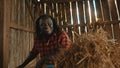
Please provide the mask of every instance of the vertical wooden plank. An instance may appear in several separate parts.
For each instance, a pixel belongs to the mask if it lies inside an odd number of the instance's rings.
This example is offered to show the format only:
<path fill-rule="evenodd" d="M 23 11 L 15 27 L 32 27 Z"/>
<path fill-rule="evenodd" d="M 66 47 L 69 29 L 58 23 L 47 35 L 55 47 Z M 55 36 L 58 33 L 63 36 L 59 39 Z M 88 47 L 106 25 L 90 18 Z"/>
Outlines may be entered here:
<path fill-rule="evenodd" d="M 30 24 L 29 17 L 29 10 L 27 10 L 26 13 L 26 24 L 27 28 L 30 28 Z M 28 8 L 27 6 L 26 8 Z"/>
<path fill-rule="evenodd" d="M 21 14 L 22 12 L 21 17 L 22 17 L 21 20 L 22 20 L 21 23 L 22 21 L 22 26 L 26 27 L 25 26 L 26 21 L 25 23 L 26 17 L 25 18 L 26 11 L 26 7 L 27 7 L 25 2 L 27 2 L 25 0 L 21 0 L 21 10 L 22 8 Z"/>
<path fill-rule="evenodd" d="M 26 15 L 27 16 L 25 20 L 26 20 L 26 25 L 28 28 L 32 28 L 32 22 L 34 22 L 33 16 L 31 8 L 31 1 L 27 2 L 29 3 L 29 5 L 25 5 L 26 7 L 26 11 L 25 9 Z M 27 4 L 27 3 L 26 2 L 26 4 Z"/>
<path fill-rule="evenodd" d="M 54 9 L 54 17 L 57 22 L 57 12 L 56 3 L 53 3 Z"/>
<path fill-rule="evenodd" d="M 9 63 L 8 66 L 9 68 L 11 68 L 11 65 L 12 65 L 11 61 L 12 61 L 12 57 L 11 56 L 13 56 L 13 52 L 12 51 L 13 49 L 12 49 L 13 47 L 12 46 L 14 45 L 14 42 L 13 41 L 15 40 L 13 39 L 14 35 L 13 34 L 14 33 L 14 30 L 13 29 L 10 29 L 10 45 L 11 46 L 9 50 L 9 55 L 10 57 L 9 57 Z M 12 41 L 13 40 L 13 41 Z"/>
<path fill-rule="evenodd" d="M 46 13 L 47 15 L 51 15 L 52 7 L 52 3 L 45 3 L 44 5 L 44 10 L 45 8 L 45 4 L 46 4 Z"/>
<path fill-rule="evenodd" d="M 52 3 L 50 3 L 49 6 L 49 15 L 53 16 L 52 15 Z"/>
<path fill-rule="evenodd" d="M 62 21 L 61 17 L 63 8 L 61 3 L 58 3 L 58 11 L 59 21 L 59 25 L 62 26 Z"/>
<path fill-rule="evenodd" d="M 23 63 L 24 61 L 26 56 L 25 53 L 27 50 L 27 43 L 28 39 L 26 39 L 27 36 L 25 31 L 22 31 L 21 35 L 22 35 L 21 39 L 22 43 L 22 51 L 20 51 L 24 53 L 21 53 L 21 59 Z M 25 52 L 25 50 L 26 50 L 26 51 Z"/>
<path fill-rule="evenodd" d="M 30 6 L 31 8 L 31 15 L 32 13 L 31 21 L 34 22 L 35 22 L 35 17 L 34 13 L 35 5 L 34 5 L 32 0 L 29 0 L 31 4 Z M 23 1 L 25 4 L 24 0 Z M 33 18 L 33 19 L 32 20 L 32 18 Z"/>
<path fill-rule="evenodd" d="M 28 28 L 32 29 L 32 21 L 29 13 L 29 16 L 28 19 L 29 17 L 29 21 L 30 27 Z"/>
<path fill-rule="evenodd" d="M 85 23 L 88 25 L 90 24 L 90 20 L 89 16 L 90 18 L 89 11 L 88 1 L 84 1 L 85 9 L 84 7 L 85 11 Z M 88 26 L 86 26 L 85 27 L 85 31 L 87 34 L 88 30 Z"/>
<path fill-rule="evenodd" d="M 15 18 L 15 7 L 14 9 L 15 5 L 15 0 L 12 0 L 11 3 L 11 20 L 10 24 L 12 24 L 12 23 L 16 21 L 14 20 Z"/>
<path fill-rule="evenodd" d="M 13 6 L 16 6 L 12 8 L 15 9 L 14 14 L 14 20 L 13 24 L 17 24 L 18 18 L 18 1 L 16 0 L 14 0 L 15 2 L 14 1 L 15 5 Z"/>
<path fill-rule="evenodd" d="M 21 54 L 20 52 L 21 56 L 20 55 L 21 59 L 20 57 L 21 63 L 23 63 L 25 59 L 26 58 L 25 53 L 27 50 L 26 51 L 27 45 L 25 45 L 25 44 L 27 40 L 26 41 L 26 36 L 25 31 L 21 31 L 21 39 L 20 37 L 21 41 L 21 51 L 20 49 Z"/>
<path fill-rule="evenodd" d="M 29 39 L 26 31 L 22 31 L 23 38 L 22 36 L 23 44 L 22 42 L 23 47 L 22 45 L 23 51 L 25 53 L 22 53 L 23 57 L 22 55 L 23 62 L 25 60 L 26 56 L 26 52 L 28 52 L 28 43 Z"/>
<path fill-rule="evenodd" d="M 29 11 L 29 19 L 30 29 L 32 29 L 33 24 L 34 20 L 32 12 L 33 8 L 32 10 L 32 5 L 33 5 L 31 0 L 29 0 L 29 4 L 30 2 L 29 6 L 30 10 Z M 32 20 L 32 18 L 33 18 L 33 19 Z"/>
<path fill-rule="evenodd" d="M 17 25 L 21 25 L 20 20 L 20 11 L 21 13 L 20 6 L 20 0 L 15 0 L 17 1 L 17 5 L 19 5 L 15 8 L 17 8 L 17 19 L 16 23 Z"/>
<path fill-rule="evenodd" d="M 23 10 L 23 17 L 22 15 L 23 21 L 23 26 L 25 26 L 26 28 L 25 22 L 26 24 L 25 20 L 26 20 L 25 14 L 26 16 L 26 5 L 25 0 L 21 1 L 24 2 L 22 4 L 23 8 L 22 6 Z"/>
<path fill-rule="evenodd" d="M 51 15 L 54 19 L 54 14 L 55 10 L 54 3 L 50 3 L 52 4 L 51 13 Z"/>
<path fill-rule="evenodd" d="M 30 22 L 31 16 L 30 18 L 30 13 L 28 13 L 28 21 L 29 27 L 30 29 L 32 25 L 31 24 L 31 20 Z M 28 11 L 29 11 L 29 10 L 28 9 Z"/>
<path fill-rule="evenodd" d="M 22 60 L 23 56 L 22 58 L 23 55 L 22 55 L 24 52 L 22 46 L 23 48 L 23 43 L 22 45 L 23 41 L 22 39 L 24 35 L 23 36 L 22 31 L 19 31 L 19 39 L 18 37 L 19 41 L 18 52 L 18 57 L 19 55 L 18 59 L 17 63 L 18 62 L 17 66 L 22 63 L 23 59 Z"/>
<path fill-rule="evenodd" d="M 63 2 L 61 5 L 63 8 L 62 13 L 62 17 L 63 25 L 67 24 L 65 22 L 65 4 Z"/>
<path fill-rule="evenodd" d="M 110 19 L 110 15 L 109 10 L 108 1 L 106 0 L 101 0 L 101 4 L 103 11 L 102 11 L 104 15 L 104 21 L 109 21 Z"/>
<path fill-rule="evenodd" d="M 9 50 L 9 68 L 12 68 L 15 64 L 14 63 L 14 59 L 13 61 L 14 57 L 14 52 L 16 39 L 16 30 L 14 29 L 10 29 L 10 35 L 11 35 L 10 39 L 11 45 L 9 46 L 11 46 Z"/>
<path fill-rule="evenodd" d="M 21 35 L 21 31 L 19 30 L 17 30 L 17 45 L 15 45 L 15 50 L 16 48 L 15 52 L 14 57 L 15 55 L 15 62 L 14 60 L 15 64 L 14 67 L 18 66 L 19 64 L 19 60 L 20 62 L 19 58 L 22 56 L 19 56 L 19 55 L 21 51 L 20 52 L 20 47 L 21 43 L 20 42 L 21 38 L 20 33 Z"/>
<path fill-rule="evenodd" d="M 32 32 L 30 35 L 30 52 L 32 50 L 34 43 L 34 37 Z"/>
<path fill-rule="evenodd" d="M 27 43 L 26 47 L 27 45 L 27 51 L 25 56 L 27 57 L 29 53 L 30 49 L 30 32 L 27 32 L 27 34 L 26 38 L 27 40 L 28 38 Z"/>
<path fill-rule="evenodd" d="M 119 12 L 119 17 L 120 15 L 120 5 L 119 7 L 120 3 L 120 0 L 117 0 L 117 4 Z"/>
<path fill-rule="evenodd" d="M 4 41 L 3 38 L 4 34 L 3 36 L 4 33 L 2 32 L 4 32 L 3 27 L 4 29 L 3 25 L 4 27 L 4 1 L 2 0 L 0 0 L 0 28 L 1 26 L 0 33 L 0 42 L 1 40 L 0 45 L 0 55 L 1 53 L 0 60 L 0 68 L 3 68 L 3 63 L 4 65 L 3 60 L 4 62 L 3 57 L 4 57 L 3 52 L 3 46 L 4 48 L 3 41 Z"/>
<path fill-rule="evenodd" d="M 29 47 L 29 38 L 28 33 L 30 32 L 25 32 L 24 30 L 24 33 L 23 42 L 24 40 L 23 44 L 24 46 L 22 47 L 26 47 L 28 48 L 23 48 L 23 51 L 27 51 L 23 53 L 24 56 L 23 57 L 24 61 L 26 56 L 27 58 L 27 53 L 29 50 L 28 51 Z M 30 23 L 26 23 L 26 25 L 30 25 Z M 38 10 L 39 8 L 39 12 L 41 8 L 39 6 Z M 42 12 L 43 14 L 44 12 L 44 8 Z M 40 15 L 42 14 L 40 13 L 39 13 Z M 42 5 L 42 7 L 43 7 L 43 6 Z M 39 15 L 38 14 L 38 16 L 39 16 Z M 29 19 L 28 18 L 28 20 L 29 20 Z"/>
<path fill-rule="evenodd" d="M 42 5 L 42 2 L 39 6 L 40 10 L 39 8 L 39 13 L 40 15 L 44 14 L 44 2 Z"/>
<path fill-rule="evenodd" d="M 34 12 L 36 20 L 39 16 L 41 11 L 40 10 L 40 4 L 36 4 L 38 5 L 35 5 Z"/>
<path fill-rule="evenodd" d="M 46 9 L 46 3 L 44 3 L 44 13 L 45 15 L 47 10 Z"/>
<path fill-rule="evenodd" d="M 73 18 L 73 23 L 74 27 L 73 27 L 75 32 L 79 34 L 79 30 L 77 29 L 79 29 L 77 25 L 78 25 L 78 24 L 77 11 L 76 2 L 72 2 L 72 12 L 73 16 L 72 14 Z"/>
<path fill-rule="evenodd" d="M 30 21 L 31 19 L 31 30 L 34 30 L 35 26 L 35 17 L 33 22 L 31 18 Z"/>
<path fill-rule="evenodd" d="M 32 13 L 31 4 L 32 6 L 32 1 L 30 0 L 25 0 L 25 1 L 27 8 L 29 14 L 33 22 L 34 22 L 34 18 Z"/>
<path fill-rule="evenodd" d="M 72 36 L 72 27 L 68 26 L 71 25 L 71 21 L 70 12 L 70 3 L 68 2 L 66 2 L 65 5 L 67 11 L 66 12 L 66 18 L 68 19 L 66 19 L 68 27 L 68 34 L 71 40 Z"/>
<path fill-rule="evenodd" d="M 58 3 L 56 3 L 56 20 L 59 25 L 59 20 L 58 9 Z"/>
<path fill-rule="evenodd" d="M 18 57 L 17 59 L 18 55 L 19 52 L 17 51 L 19 46 L 19 30 L 16 30 L 16 43 L 15 41 L 16 44 L 14 46 L 14 56 L 13 54 L 14 58 L 13 60 L 15 61 L 13 61 L 14 63 L 13 67 L 17 66 L 18 62 Z M 17 46 L 18 46 L 18 47 L 17 48 Z"/>
<path fill-rule="evenodd" d="M 79 34 L 78 19 L 77 16 L 77 2 L 72 2 L 72 12 L 73 24 L 72 23 L 73 27 L 73 34 L 72 32 L 73 36 L 73 42 L 77 42 L 78 35 L 77 37 L 76 33 Z"/>
<path fill-rule="evenodd" d="M 14 0 L 14 5 L 15 3 L 13 10 L 14 8 L 14 23 L 17 24 L 18 16 L 18 0 Z"/>
<path fill-rule="evenodd" d="M 118 20 L 118 17 L 116 8 L 115 4 L 115 0 L 108 0 L 109 6 L 109 7 L 111 14 L 112 20 Z"/>
<path fill-rule="evenodd" d="M 9 55 L 10 53 L 9 58 L 9 67 L 13 67 L 15 65 L 14 61 L 15 57 L 14 54 L 15 56 L 15 51 L 13 51 L 17 48 L 15 48 L 16 42 L 16 30 L 12 29 L 11 30 L 10 32 L 11 36 L 11 40 L 10 38 L 11 45 L 9 46 L 11 46 L 9 50 Z"/>
<path fill-rule="evenodd" d="M 20 23 L 22 27 L 23 25 L 23 14 L 24 16 L 23 12 L 24 14 L 23 9 L 23 0 L 20 0 Z"/>
<path fill-rule="evenodd" d="M 73 13 L 72 6 L 72 2 L 68 2 L 70 3 L 70 15 L 71 21 L 70 25 L 72 26 L 70 26 L 72 34 L 71 36 L 71 40 L 74 42 L 75 42 L 74 31 L 74 29 L 73 22 L 74 24 L 73 20 L 73 16 L 72 11 Z"/>
<path fill-rule="evenodd" d="M 76 7 L 76 2 L 72 2 L 72 13 L 73 19 L 73 23 L 75 26 L 78 22 L 77 21 L 77 16 L 76 12 L 77 14 Z"/>
<path fill-rule="evenodd" d="M 3 13 L 3 19 L 4 21 L 3 22 L 4 22 L 4 25 L 2 25 L 4 28 L 3 28 L 4 30 L 3 30 L 4 32 L 3 33 L 4 36 L 3 36 L 3 43 L 4 45 L 3 45 L 3 68 L 7 68 L 8 67 L 8 61 L 9 61 L 9 40 L 10 38 L 9 38 L 9 32 L 11 32 L 9 31 L 9 27 L 10 27 L 10 11 L 12 10 L 10 8 L 11 1 L 3 0 L 3 1 L 1 1 L 2 2 L 1 6 L 2 6 L 1 10 L 2 9 L 2 11 L 5 12 Z M 5 3 L 3 4 L 3 3 Z M 3 2 L 4 1 L 4 2 Z M 4 7 L 4 8 L 3 7 Z M 2 13 L 2 12 L 1 12 Z M 2 15 L 2 14 L 1 14 Z"/>
<path fill-rule="evenodd" d="M 79 15 L 80 23 L 81 27 L 80 25 L 81 33 L 83 33 L 85 32 L 85 27 L 84 14 L 83 5 L 83 1 L 79 1 L 78 3 L 79 11 Z"/>
<path fill-rule="evenodd" d="M 34 14 L 35 22 L 36 20 L 40 14 L 39 13 L 40 10 L 38 9 L 40 9 L 39 6 L 40 5 L 34 5 Z"/>
<path fill-rule="evenodd" d="M 25 8 L 24 6 L 25 10 L 24 9 L 25 13 L 25 17 L 24 19 L 25 21 L 24 26 L 27 27 L 28 27 L 26 23 L 27 23 L 28 16 L 27 18 L 27 16 L 28 12 L 26 4 L 26 0 L 24 0 L 25 4 Z"/>
<path fill-rule="evenodd" d="M 110 15 L 109 10 L 108 1 L 106 0 L 101 0 L 101 4 L 103 11 L 102 10 L 104 17 L 103 21 L 110 21 Z M 109 33 L 112 38 L 113 34 L 112 36 L 112 30 L 111 23 L 105 25 L 105 29 L 108 33 L 108 35 Z"/>
<path fill-rule="evenodd" d="M 62 10 L 61 11 L 61 18 L 62 26 L 65 26 L 66 25 L 65 18 L 65 7 L 64 3 L 61 3 Z M 67 27 L 63 27 L 64 31 L 66 28 Z"/>
<path fill-rule="evenodd" d="M 84 10 L 85 9 L 86 22 L 88 24 L 90 24 L 89 11 L 88 1 L 84 1 L 85 6 Z"/>
<path fill-rule="evenodd" d="M 68 29 L 67 24 L 68 26 L 67 17 L 67 10 L 68 12 L 66 5 L 66 3 L 62 4 L 65 6 L 63 6 L 64 8 L 64 13 L 63 11 L 64 17 L 63 15 L 64 21 L 63 22 L 63 26 L 65 26 L 64 29 L 68 34 Z"/>
<path fill-rule="evenodd" d="M 115 25 L 113 22 L 114 34 L 114 38 L 117 39 L 118 42 L 120 42 L 120 33 L 119 22 L 115 22 Z"/>
<path fill-rule="evenodd" d="M 31 34 L 33 34 L 29 32 L 29 52 L 27 52 L 28 55 L 31 50 L 32 40 L 34 38 L 31 38 Z"/>
<path fill-rule="evenodd" d="M 98 18 L 102 19 L 103 22 L 103 18 L 102 11 L 100 1 L 101 0 L 97 1 L 99 0 L 95 0 L 95 2 L 97 13 L 97 18 Z"/>
<path fill-rule="evenodd" d="M 96 21 L 95 14 L 95 10 L 94 6 L 93 1 L 90 1 L 90 3 L 91 15 L 92 21 L 91 19 L 92 22 L 90 23 L 95 23 Z"/>
<path fill-rule="evenodd" d="M 15 35 L 16 33 L 15 37 L 16 35 L 15 40 L 17 40 L 13 43 L 15 43 L 13 46 L 13 56 L 11 57 L 15 57 L 11 59 L 13 59 L 12 63 L 13 61 L 13 66 L 11 67 L 15 67 L 17 63 L 16 60 L 17 62 L 17 46 L 16 45 L 20 46 L 18 44 L 18 30 L 15 30 Z"/>
<path fill-rule="evenodd" d="M 46 11 L 47 9 L 46 14 L 49 15 L 50 8 L 48 7 L 50 7 L 50 3 L 47 3 L 46 6 Z"/>
<path fill-rule="evenodd" d="M 27 25 L 28 21 L 28 10 L 27 10 L 25 12 L 25 27 L 27 27 L 28 29 L 29 25 Z M 26 10 L 27 8 L 27 7 L 26 5 Z"/>
<path fill-rule="evenodd" d="M 28 21 L 29 27 L 31 29 L 32 29 L 32 25 L 33 27 L 32 22 L 33 22 L 31 17 L 29 13 L 28 19 L 29 23 Z"/>

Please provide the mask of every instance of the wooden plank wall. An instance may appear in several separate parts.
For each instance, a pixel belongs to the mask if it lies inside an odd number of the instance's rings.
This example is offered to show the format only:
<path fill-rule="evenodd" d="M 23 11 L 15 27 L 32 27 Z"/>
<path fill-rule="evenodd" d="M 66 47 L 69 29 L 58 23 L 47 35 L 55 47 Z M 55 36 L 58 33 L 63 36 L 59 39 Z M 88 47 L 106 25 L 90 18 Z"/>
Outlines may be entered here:
<path fill-rule="evenodd" d="M 44 14 L 48 14 L 53 16 L 57 21 L 59 25 L 63 27 L 66 32 L 68 32 L 68 34 L 72 41 L 76 41 L 74 40 L 78 37 L 76 37 L 76 33 L 81 35 L 82 33 L 86 33 L 86 35 L 89 31 L 89 26 L 87 26 L 93 23 L 97 22 L 97 19 L 99 19 L 105 24 L 105 28 L 104 29 L 109 33 L 111 38 L 115 39 L 119 39 L 117 40 L 120 41 L 120 5 L 119 7 L 120 1 L 118 0 L 75 0 L 65 1 L 67 0 L 63 1 L 64 0 L 60 1 L 52 1 L 52 2 L 48 0 L 49 1 L 45 1 L 41 0 L 42 1 L 38 3 L 40 4 L 36 6 L 38 7 L 40 12 L 36 12 L 36 16 L 38 13 L 39 15 Z"/>
<path fill-rule="evenodd" d="M 16 68 L 16 66 L 20 65 L 22 62 L 23 64 L 23 62 L 28 55 L 30 51 L 33 46 L 33 41 L 34 25 L 33 21 L 34 23 L 34 7 L 31 1 L 32 0 L 11 0 L 10 7 L 11 10 L 10 11 L 11 16 L 10 19 L 10 26 L 9 24 L 10 28 L 9 37 L 8 39 L 10 40 L 9 45 L 10 49 L 9 47 L 9 57 L 8 68 Z M 30 64 L 29 66 L 31 66 Z"/>

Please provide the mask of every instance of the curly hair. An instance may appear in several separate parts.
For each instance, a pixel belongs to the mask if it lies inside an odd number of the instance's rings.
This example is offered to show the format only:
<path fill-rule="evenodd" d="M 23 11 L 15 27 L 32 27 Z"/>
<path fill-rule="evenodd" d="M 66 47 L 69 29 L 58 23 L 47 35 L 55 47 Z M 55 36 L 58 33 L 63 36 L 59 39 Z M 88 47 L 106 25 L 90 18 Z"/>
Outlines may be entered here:
<path fill-rule="evenodd" d="M 59 34 L 59 32 L 60 34 L 62 30 L 56 21 L 52 16 L 48 15 L 41 15 L 36 21 L 35 29 L 35 33 L 36 37 L 40 39 L 43 34 L 40 28 L 39 24 L 39 20 L 42 19 L 44 20 L 50 18 L 52 20 L 53 24 L 53 33 Z"/>

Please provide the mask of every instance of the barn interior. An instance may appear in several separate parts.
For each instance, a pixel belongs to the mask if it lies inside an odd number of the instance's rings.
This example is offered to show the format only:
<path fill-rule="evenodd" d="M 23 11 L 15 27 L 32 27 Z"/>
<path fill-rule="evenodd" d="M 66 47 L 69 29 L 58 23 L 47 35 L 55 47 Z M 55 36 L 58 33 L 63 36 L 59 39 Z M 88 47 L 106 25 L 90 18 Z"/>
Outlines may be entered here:
<path fill-rule="evenodd" d="M 55 18 L 55 19 L 59 25 L 59 26 L 63 28 L 63 30 L 67 32 L 70 39 L 73 44 L 78 46 L 78 47 L 75 48 L 79 48 L 79 46 L 77 45 L 81 45 L 80 48 L 81 50 L 75 51 L 74 47 L 70 49 L 75 53 L 69 53 L 72 54 L 70 58 L 68 56 L 67 58 L 71 59 L 71 61 L 64 60 L 64 58 L 59 58 L 57 58 L 58 62 L 66 62 L 65 66 L 64 68 L 115 68 L 120 68 L 120 17 L 120 0 L 0 0 L 0 50 L 0 55 L 1 53 L 0 60 L 0 68 L 15 68 L 23 62 L 28 55 L 31 50 L 33 46 L 34 41 L 33 41 L 35 29 L 35 22 L 37 18 L 41 15 L 46 14 L 50 15 Z M 26 67 L 27 68 L 35 68 L 35 65 L 36 61 L 40 58 L 36 58 L 36 59 L 29 63 Z M 88 55 L 85 55 L 80 58 L 78 57 L 75 58 L 79 53 L 80 52 L 81 52 Z M 84 46 L 86 46 L 85 49 L 88 49 L 83 52 L 82 50 Z M 95 51 L 96 58 L 93 57 L 93 52 Z M 80 39 L 84 40 L 80 43 Z M 65 57 L 67 56 L 62 55 L 62 57 Z M 99 59 L 103 60 L 105 61 L 99 61 L 101 60 Z M 97 67 L 99 65 L 102 67 Z M 58 57 L 61 57 L 61 56 L 58 55 Z M 103 57 L 101 59 L 100 55 L 101 56 Z M 58 67 L 55 68 L 59 68 L 59 65 Z M 90 45 L 93 44 L 93 46 Z M 77 61 L 74 60 L 77 59 Z M 68 65 L 71 64 L 71 66 Z M 67 63 L 70 62 L 72 63 Z M 76 65 L 77 67 L 74 66 Z"/>

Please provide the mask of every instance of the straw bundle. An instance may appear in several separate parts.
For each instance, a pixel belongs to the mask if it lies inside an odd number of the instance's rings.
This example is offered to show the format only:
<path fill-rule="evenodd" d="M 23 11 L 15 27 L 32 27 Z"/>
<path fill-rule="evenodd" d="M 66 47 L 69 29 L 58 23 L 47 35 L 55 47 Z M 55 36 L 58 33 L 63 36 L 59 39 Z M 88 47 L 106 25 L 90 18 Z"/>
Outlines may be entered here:
<path fill-rule="evenodd" d="M 54 59 L 55 59 L 56 63 L 56 68 L 120 68 L 120 44 L 118 44 L 115 40 L 109 39 L 109 37 L 107 33 L 108 32 L 106 32 L 101 28 L 93 32 L 89 32 L 87 35 L 83 35 L 76 37 L 77 41 L 76 39 L 77 42 L 72 43 L 71 48 L 67 51 L 66 51 L 62 49 L 60 49 L 60 53 L 57 54 Z"/>

